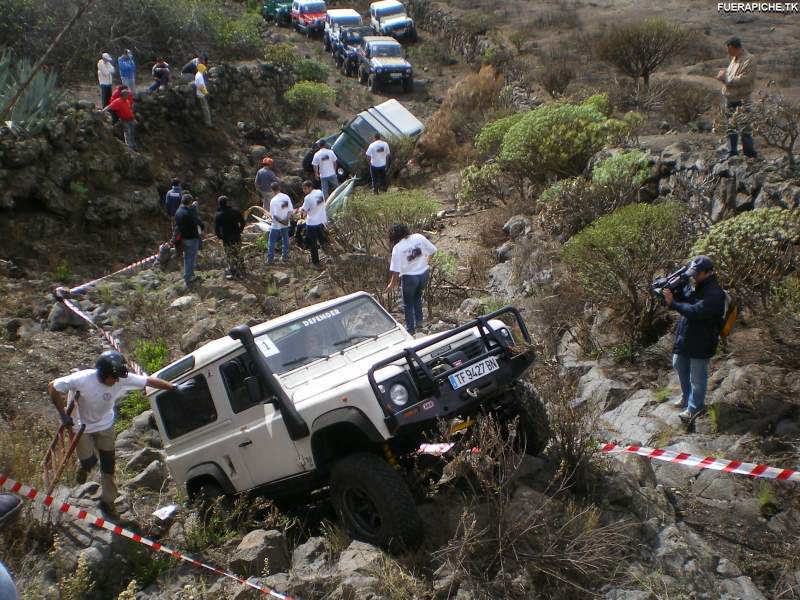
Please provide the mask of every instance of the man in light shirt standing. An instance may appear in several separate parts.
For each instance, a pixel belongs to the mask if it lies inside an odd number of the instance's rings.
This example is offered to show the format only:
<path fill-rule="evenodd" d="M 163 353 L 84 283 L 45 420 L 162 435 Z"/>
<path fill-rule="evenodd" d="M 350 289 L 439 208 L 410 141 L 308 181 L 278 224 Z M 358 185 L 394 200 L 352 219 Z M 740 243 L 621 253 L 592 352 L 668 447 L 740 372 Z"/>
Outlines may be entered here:
<path fill-rule="evenodd" d="M 370 164 L 370 172 L 373 192 L 377 194 L 380 188 L 384 191 L 388 191 L 387 168 L 390 157 L 390 149 L 388 143 L 382 140 L 380 133 L 374 134 L 374 140 L 368 147 L 365 153 L 369 160 Z"/>
<path fill-rule="evenodd" d="M 324 230 L 327 223 L 327 219 L 325 199 L 321 190 L 313 188 L 313 184 L 309 179 L 302 183 L 302 188 L 305 195 L 304 202 L 299 210 L 305 215 L 306 221 L 305 235 L 308 248 L 311 254 L 312 264 L 316 267 L 320 266 L 318 250 L 322 244 L 324 239 Z"/>
<path fill-rule="evenodd" d="M 326 200 L 331 193 L 338 186 L 337 169 L 337 155 L 329 148 L 329 144 L 325 141 L 321 139 L 320 144 L 320 148 L 314 155 L 312 162 L 315 172 L 320 181 L 323 196 Z"/>
<path fill-rule="evenodd" d="M 111 55 L 107 53 L 103 53 L 97 64 L 97 73 L 101 99 L 101 103 L 100 110 L 104 109 L 109 103 L 111 98 L 112 92 L 113 77 L 115 69 Z"/>
<path fill-rule="evenodd" d="M 206 71 L 206 65 L 200 62 L 197 66 L 197 71 L 194 77 L 194 84 L 198 101 L 202 110 L 204 123 L 208 127 L 213 127 L 212 123 L 208 98 L 209 92 L 205 80 L 204 74 Z"/>
<path fill-rule="evenodd" d="M 413 335 L 423 324 L 423 313 L 422 296 L 429 279 L 429 259 L 437 250 L 436 246 L 431 243 L 426 237 L 418 233 L 411 234 L 409 228 L 404 224 L 395 224 L 389 230 L 389 241 L 393 245 L 390 263 L 390 277 L 386 290 L 396 287 L 399 283 L 401 287 L 407 333 Z"/>
<path fill-rule="evenodd" d="M 158 378 L 129 374 L 124 357 L 117 351 L 106 351 L 97 359 L 94 369 L 85 369 L 51 381 L 48 386 L 48 392 L 63 424 L 68 427 L 74 427 L 73 419 L 66 413 L 66 394 L 71 391 L 77 393 L 77 425 L 84 424 L 85 428 L 76 448 L 79 465 L 75 481 L 80 484 L 86 483 L 89 473 L 99 460 L 101 473 L 101 494 L 100 507 L 108 516 L 116 516 L 114 504 L 117 494 L 117 488 L 114 477 L 115 465 L 115 402 L 133 390 L 142 390 L 147 386 L 164 390 L 171 390 L 175 387 L 169 382 Z"/>
<path fill-rule="evenodd" d="M 269 210 L 272 220 L 268 241 L 267 265 L 274 265 L 274 259 L 275 247 L 279 237 L 281 240 L 281 248 L 282 262 L 288 263 L 289 259 L 289 243 L 290 221 L 293 208 L 291 199 L 287 194 L 280 192 L 280 184 L 274 181 L 271 185 L 271 189 L 274 195 L 270 201 Z"/>
<path fill-rule="evenodd" d="M 757 69 L 757 62 L 754 56 L 743 49 L 741 40 L 737 37 L 731 37 L 726 42 L 727 53 L 731 58 L 728 68 L 719 71 L 716 78 L 724 84 L 723 93 L 726 103 L 726 128 L 729 144 L 729 157 L 738 155 L 738 138 L 741 131 L 743 154 L 748 157 L 756 157 L 752 135 L 750 108 L 751 104 L 751 95 L 754 88 Z"/>

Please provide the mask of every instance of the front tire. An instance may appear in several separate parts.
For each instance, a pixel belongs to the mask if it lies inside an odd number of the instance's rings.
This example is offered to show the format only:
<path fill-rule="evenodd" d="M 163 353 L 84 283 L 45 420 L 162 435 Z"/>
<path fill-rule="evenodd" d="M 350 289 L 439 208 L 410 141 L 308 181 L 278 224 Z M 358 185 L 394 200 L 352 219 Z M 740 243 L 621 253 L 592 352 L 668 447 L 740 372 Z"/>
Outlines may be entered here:
<path fill-rule="evenodd" d="M 414 82 L 413 78 L 408 78 L 403 81 L 403 89 L 405 93 L 413 93 L 414 89 Z"/>
<path fill-rule="evenodd" d="M 516 416 L 518 417 L 515 444 L 519 444 L 520 449 L 524 445 L 526 455 L 538 456 L 546 447 L 550 439 L 550 432 L 549 419 L 544 404 L 533 386 L 527 382 L 518 382 L 508 393 L 504 404 L 506 421 L 504 425 Z"/>
<path fill-rule="evenodd" d="M 383 459 L 368 453 L 358 453 L 347 456 L 335 463 L 331 472 L 330 482 L 331 498 L 343 524 L 355 538 L 387 549 L 396 550 L 415 547 L 422 540 L 422 523 L 410 490 L 404 479 Z"/>

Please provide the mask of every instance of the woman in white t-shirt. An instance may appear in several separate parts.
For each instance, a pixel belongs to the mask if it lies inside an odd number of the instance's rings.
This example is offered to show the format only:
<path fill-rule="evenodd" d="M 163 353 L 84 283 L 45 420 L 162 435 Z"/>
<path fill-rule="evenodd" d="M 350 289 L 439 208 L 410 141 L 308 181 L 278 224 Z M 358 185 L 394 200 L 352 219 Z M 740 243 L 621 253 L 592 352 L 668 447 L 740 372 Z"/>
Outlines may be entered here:
<path fill-rule="evenodd" d="M 422 294 L 428 282 L 429 272 L 428 258 L 435 253 L 437 249 L 427 238 L 420 234 L 411 234 L 407 226 L 403 224 L 397 224 L 392 226 L 389 232 L 389 240 L 393 246 L 390 264 L 390 278 L 386 290 L 395 287 L 400 281 L 404 307 L 406 326 L 408 332 L 413 335 L 423 324 Z"/>

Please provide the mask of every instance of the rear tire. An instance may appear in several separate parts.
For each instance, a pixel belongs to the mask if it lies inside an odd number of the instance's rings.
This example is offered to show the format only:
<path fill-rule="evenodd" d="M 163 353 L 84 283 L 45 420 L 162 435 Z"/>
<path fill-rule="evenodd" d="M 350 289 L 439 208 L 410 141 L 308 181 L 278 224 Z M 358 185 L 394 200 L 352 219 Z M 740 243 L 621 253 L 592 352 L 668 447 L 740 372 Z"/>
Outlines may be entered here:
<path fill-rule="evenodd" d="M 518 416 L 515 445 L 524 446 L 526 455 L 538 456 L 546 447 L 550 438 L 549 419 L 544 405 L 534 387 L 529 382 L 518 382 L 508 393 L 504 403 L 506 423 L 503 424 L 506 429 L 506 424 Z"/>
<path fill-rule="evenodd" d="M 331 499 L 343 524 L 354 537 L 368 543 L 392 550 L 415 547 L 422 540 L 422 523 L 410 490 L 402 476 L 381 458 L 369 453 L 356 453 L 339 460 L 332 468 L 330 480 Z"/>

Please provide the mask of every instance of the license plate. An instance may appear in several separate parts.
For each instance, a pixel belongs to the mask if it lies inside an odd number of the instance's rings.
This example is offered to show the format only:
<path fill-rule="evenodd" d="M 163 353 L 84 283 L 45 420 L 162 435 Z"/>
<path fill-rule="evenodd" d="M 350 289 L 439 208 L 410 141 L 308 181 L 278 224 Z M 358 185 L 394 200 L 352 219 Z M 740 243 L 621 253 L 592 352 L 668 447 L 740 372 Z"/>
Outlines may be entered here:
<path fill-rule="evenodd" d="M 392 73 L 391 76 L 392 79 L 400 79 L 402 76 L 402 74 L 398 73 Z"/>
<path fill-rule="evenodd" d="M 486 375 L 499 369 L 498 363 L 496 357 L 487 357 L 481 361 L 470 366 L 460 370 L 449 376 L 450 383 L 453 389 L 456 390 Z"/>

